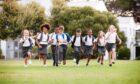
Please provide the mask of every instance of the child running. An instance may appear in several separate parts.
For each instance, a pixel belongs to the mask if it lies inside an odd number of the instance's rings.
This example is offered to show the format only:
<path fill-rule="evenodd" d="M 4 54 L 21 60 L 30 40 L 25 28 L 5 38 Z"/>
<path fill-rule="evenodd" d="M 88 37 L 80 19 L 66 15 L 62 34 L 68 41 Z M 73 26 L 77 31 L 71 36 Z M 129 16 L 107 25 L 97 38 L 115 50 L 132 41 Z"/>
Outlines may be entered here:
<path fill-rule="evenodd" d="M 99 31 L 98 36 L 96 39 L 97 46 L 98 52 L 98 59 L 100 62 L 102 66 L 103 64 L 103 62 L 105 54 L 106 49 L 105 46 L 106 44 L 105 35 L 103 31 Z"/>
<path fill-rule="evenodd" d="M 41 32 L 38 36 L 36 41 L 39 48 L 39 54 L 41 57 L 41 59 L 42 57 L 44 62 L 43 63 L 44 66 L 48 66 L 46 65 L 47 53 L 47 47 L 49 39 L 49 35 L 48 32 L 50 29 L 50 25 L 48 24 L 43 24 L 41 27 Z"/>
<path fill-rule="evenodd" d="M 71 43 L 72 41 L 72 47 L 74 50 L 74 57 L 76 60 L 76 65 L 79 66 L 80 54 L 81 50 L 82 42 L 81 29 L 77 29 L 76 31 L 76 35 L 72 36 Z"/>
<path fill-rule="evenodd" d="M 23 54 L 25 64 L 24 67 L 27 67 L 30 61 L 29 61 L 31 58 L 31 53 L 33 42 L 32 38 L 30 36 L 30 32 L 29 31 L 25 29 L 24 31 L 23 29 L 21 40 L 20 38 L 20 43 L 22 43 L 22 56 Z"/>
<path fill-rule="evenodd" d="M 109 53 L 109 64 L 110 68 L 112 65 L 112 61 L 113 55 L 115 51 L 116 45 L 115 46 L 116 41 L 116 37 L 118 39 L 119 43 L 120 44 L 121 44 L 121 40 L 118 35 L 115 31 L 115 26 L 114 25 L 110 25 L 109 29 L 105 36 L 105 37 L 107 41 L 106 47 Z"/>
<path fill-rule="evenodd" d="M 93 51 L 94 43 L 94 36 L 92 35 L 92 31 L 93 30 L 89 29 L 87 34 L 84 38 L 85 48 L 85 56 L 87 57 L 87 61 L 86 65 L 87 67 L 89 63 L 92 55 L 93 55 Z"/>

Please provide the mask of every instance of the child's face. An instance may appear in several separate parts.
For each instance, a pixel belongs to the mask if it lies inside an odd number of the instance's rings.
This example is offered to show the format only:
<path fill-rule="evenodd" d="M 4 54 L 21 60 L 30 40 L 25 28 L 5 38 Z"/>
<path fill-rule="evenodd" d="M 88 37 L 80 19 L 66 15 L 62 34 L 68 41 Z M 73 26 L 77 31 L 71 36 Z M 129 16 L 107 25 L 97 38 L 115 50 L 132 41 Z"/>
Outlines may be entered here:
<path fill-rule="evenodd" d="M 24 35 L 25 36 L 29 36 L 29 31 L 28 30 L 24 30 L 23 36 Z"/>
<path fill-rule="evenodd" d="M 63 29 L 59 29 L 59 33 L 63 33 L 64 30 Z"/>
<path fill-rule="evenodd" d="M 100 32 L 100 33 L 101 38 L 104 34 L 103 32 Z"/>
<path fill-rule="evenodd" d="M 81 32 L 76 32 L 77 37 L 78 36 L 81 36 Z"/>
<path fill-rule="evenodd" d="M 54 32 L 57 33 L 59 33 L 59 27 L 55 28 Z"/>
<path fill-rule="evenodd" d="M 46 33 L 48 32 L 48 29 L 44 27 L 43 28 L 43 32 Z"/>
<path fill-rule="evenodd" d="M 91 36 L 92 34 L 92 32 L 88 32 L 88 35 Z"/>

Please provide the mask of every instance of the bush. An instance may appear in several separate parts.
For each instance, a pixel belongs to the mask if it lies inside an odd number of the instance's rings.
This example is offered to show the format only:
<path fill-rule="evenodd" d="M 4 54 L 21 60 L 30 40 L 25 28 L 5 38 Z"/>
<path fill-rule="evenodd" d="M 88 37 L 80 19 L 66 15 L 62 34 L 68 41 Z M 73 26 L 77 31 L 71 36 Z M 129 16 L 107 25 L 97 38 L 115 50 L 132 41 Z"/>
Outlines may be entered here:
<path fill-rule="evenodd" d="M 118 59 L 124 59 L 126 60 L 130 59 L 130 49 L 129 49 L 125 47 L 121 48 L 118 50 Z"/>

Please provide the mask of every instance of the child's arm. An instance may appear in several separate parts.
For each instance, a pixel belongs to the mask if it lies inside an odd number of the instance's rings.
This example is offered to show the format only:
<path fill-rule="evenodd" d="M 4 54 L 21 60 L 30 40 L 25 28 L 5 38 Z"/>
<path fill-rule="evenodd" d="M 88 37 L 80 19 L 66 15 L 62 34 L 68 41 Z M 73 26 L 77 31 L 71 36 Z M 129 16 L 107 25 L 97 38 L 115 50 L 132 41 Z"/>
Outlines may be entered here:
<path fill-rule="evenodd" d="M 122 42 L 117 33 L 116 32 L 117 40 L 119 40 L 119 44 L 123 43 Z"/>

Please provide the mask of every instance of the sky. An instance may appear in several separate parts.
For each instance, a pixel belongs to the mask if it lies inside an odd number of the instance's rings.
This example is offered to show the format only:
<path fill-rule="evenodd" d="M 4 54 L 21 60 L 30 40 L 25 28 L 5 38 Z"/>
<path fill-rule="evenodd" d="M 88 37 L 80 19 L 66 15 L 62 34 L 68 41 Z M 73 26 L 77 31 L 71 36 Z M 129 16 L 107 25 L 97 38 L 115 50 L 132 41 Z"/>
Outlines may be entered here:
<path fill-rule="evenodd" d="M 51 1 L 53 0 L 22 0 L 18 2 L 24 5 L 25 5 L 33 1 L 38 2 L 41 6 L 45 8 L 45 12 L 46 16 L 50 16 L 50 11 L 52 6 L 52 2 Z"/>

